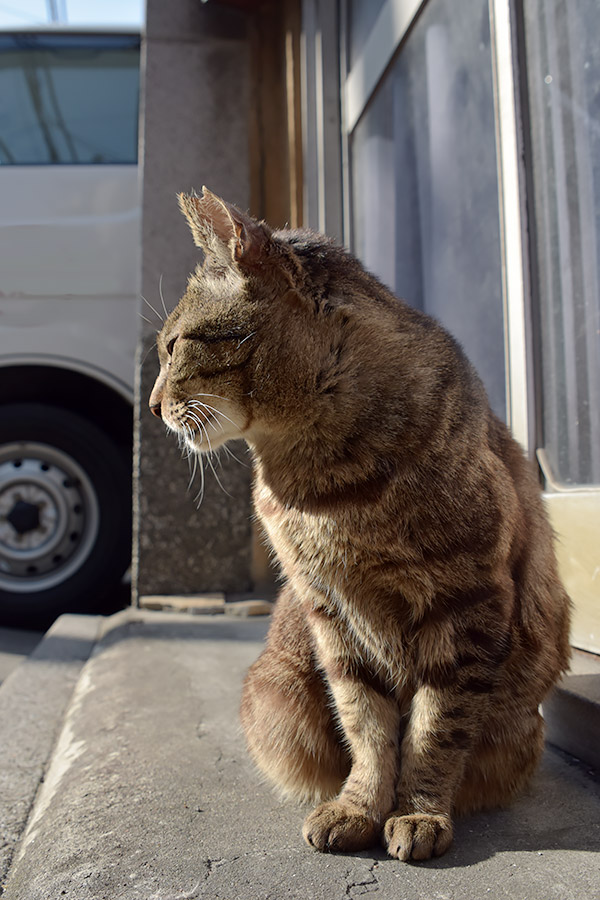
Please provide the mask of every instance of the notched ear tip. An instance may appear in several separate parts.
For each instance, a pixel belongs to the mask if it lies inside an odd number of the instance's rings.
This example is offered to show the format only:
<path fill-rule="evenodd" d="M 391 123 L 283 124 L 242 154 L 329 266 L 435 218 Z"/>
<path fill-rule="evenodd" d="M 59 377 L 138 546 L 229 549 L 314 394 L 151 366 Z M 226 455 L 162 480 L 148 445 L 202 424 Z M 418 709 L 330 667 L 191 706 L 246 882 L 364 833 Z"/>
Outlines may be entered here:
<path fill-rule="evenodd" d="M 202 195 L 179 193 L 177 199 L 182 212 L 188 221 L 196 244 L 205 250 L 223 259 L 229 253 L 229 261 L 252 267 L 260 264 L 266 258 L 267 248 L 272 232 L 265 222 L 260 222 L 220 198 L 203 185 Z"/>
<path fill-rule="evenodd" d="M 220 197 L 213 192 L 205 185 L 203 185 L 201 190 L 202 192 L 201 197 L 198 198 L 202 202 L 207 202 L 210 204 L 216 204 L 223 208 L 228 209 L 230 205 Z"/>
<path fill-rule="evenodd" d="M 222 220 L 224 222 L 231 221 L 230 205 L 209 190 L 203 185 L 202 192 L 202 196 L 198 198 L 198 205 L 205 216 Z"/>
<path fill-rule="evenodd" d="M 192 189 L 192 192 L 188 194 L 182 192 L 175 194 L 180 208 L 184 215 L 188 217 L 195 211 L 197 211 L 197 205 L 199 198 Z"/>

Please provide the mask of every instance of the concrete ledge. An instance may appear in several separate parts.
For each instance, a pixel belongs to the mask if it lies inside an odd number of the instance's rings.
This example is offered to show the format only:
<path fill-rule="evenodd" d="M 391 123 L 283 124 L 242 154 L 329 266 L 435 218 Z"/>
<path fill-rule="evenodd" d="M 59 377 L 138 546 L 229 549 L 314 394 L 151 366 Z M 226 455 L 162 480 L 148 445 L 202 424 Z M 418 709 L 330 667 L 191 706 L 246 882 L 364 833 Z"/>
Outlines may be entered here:
<path fill-rule="evenodd" d="M 172 610 L 178 612 L 184 612 L 199 615 L 212 615 L 224 613 L 225 603 L 225 594 L 220 591 L 208 594 L 174 596 L 170 595 L 148 595 L 139 597 L 139 608 L 147 610 Z"/>
<path fill-rule="evenodd" d="M 155 595 L 143 596 L 139 598 L 139 607 L 144 610 L 151 610 L 160 611 L 165 610 L 189 613 L 196 615 L 216 615 L 220 614 L 244 617 L 262 615 L 270 615 L 274 609 L 271 601 L 255 597 L 226 601 L 225 593 L 209 593 L 211 594 L 187 595 L 174 596 L 168 595 Z"/>

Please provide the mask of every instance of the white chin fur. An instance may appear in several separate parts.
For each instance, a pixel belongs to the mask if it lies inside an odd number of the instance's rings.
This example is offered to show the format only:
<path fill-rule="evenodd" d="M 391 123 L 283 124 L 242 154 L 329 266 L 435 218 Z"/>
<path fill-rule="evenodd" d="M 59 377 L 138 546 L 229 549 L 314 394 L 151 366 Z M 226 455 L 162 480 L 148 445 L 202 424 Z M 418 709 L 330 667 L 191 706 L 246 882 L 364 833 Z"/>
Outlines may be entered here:
<path fill-rule="evenodd" d="M 200 453 L 210 452 L 218 448 L 228 441 L 232 436 L 222 432 L 218 432 L 210 433 L 208 440 L 205 434 L 198 432 L 191 434 L 188 431 L 184 436 L 184 441 L 185 445 L 195 452 Z"/>

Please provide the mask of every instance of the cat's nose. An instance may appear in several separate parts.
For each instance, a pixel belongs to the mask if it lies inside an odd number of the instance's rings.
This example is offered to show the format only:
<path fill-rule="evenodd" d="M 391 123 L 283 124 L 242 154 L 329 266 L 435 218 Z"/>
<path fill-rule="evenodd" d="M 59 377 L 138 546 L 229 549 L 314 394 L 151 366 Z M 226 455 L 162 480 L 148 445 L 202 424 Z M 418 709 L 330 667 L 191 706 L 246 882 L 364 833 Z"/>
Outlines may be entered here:
<path fill-rule="evenodd" d="M 154 416 L 158 418 L 162 418 L 161 404 L 159 401 L 158 403 L 152 404 L 150 406 L 150 410 Z"/>

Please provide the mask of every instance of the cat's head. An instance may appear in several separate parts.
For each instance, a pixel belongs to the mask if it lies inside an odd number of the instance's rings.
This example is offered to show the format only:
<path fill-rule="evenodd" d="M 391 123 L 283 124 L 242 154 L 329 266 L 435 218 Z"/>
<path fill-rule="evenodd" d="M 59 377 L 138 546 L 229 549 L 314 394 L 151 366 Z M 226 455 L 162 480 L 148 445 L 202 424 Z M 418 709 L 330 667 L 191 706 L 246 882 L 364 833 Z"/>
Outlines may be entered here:
<path fill-rule="evenodd" d="M 311 239 L 304 233 L 276 232 L 204 189 L 201 196 L 179 195 L 179 202 L 197 245 L 203 249 L 206 261 L 190 276 L 185 294 L 166 321 L 156 340 L 161 368 L 150 398 L 150 408 L 196 452 L 214 449 L 228 440 L 243 437 L 251 443 L 267 435 L 311 427 L 332 400 L 327 391 L 331 365 L 339 364 L 336 316 L 320 307 L 314 281 L 296 249 Z"/>

